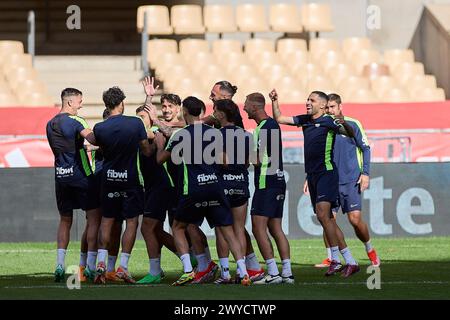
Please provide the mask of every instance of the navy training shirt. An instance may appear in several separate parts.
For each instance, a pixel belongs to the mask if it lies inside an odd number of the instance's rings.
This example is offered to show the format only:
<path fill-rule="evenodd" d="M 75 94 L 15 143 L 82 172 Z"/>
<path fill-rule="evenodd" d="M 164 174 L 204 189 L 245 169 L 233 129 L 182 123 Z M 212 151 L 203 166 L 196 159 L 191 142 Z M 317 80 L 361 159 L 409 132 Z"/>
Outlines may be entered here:
<path fill-rule="evenodd" d="M 220 171 L 222 175 L 230 174 L 236 176 L 242 176 L 241 182 L 248 182 L 248 168 L 250 149 L 251 138 L 252 138 L 251 134 L 240 127 L 232 125 L 220 128 L 220 132 L 222 133 L 223 141 L 223 150 L 226 154 L 228 159 L 228 166 L 220 166 Z"/>
<path fill-rule="evenodd" d="M 140 167 L 139 150 L 139 142 L 147 139 L 147 134 L 143 123 L 141 119 L 134 116 L 115 115 L 108 118 L 108 119 L 95 125 L 94 132 L 97 143 L 102 149 L 104 160 L 103 164 L 102 183 L 107 186 L 126 188 L 131 188 L 144 185 L 144 182 Z"/>
<path fill-rule="evenodd" d="M 333 156 L 335 139 L 336 133 L 339 133 L 339 130 L 342 125 L 335 122 L 334 118 L 328 115 L 323 115 L 316 119 L 312 119 L 310 115 L 299 115 L 293 117 L 295 125 L 302 126 L 304 138 L 304 154 L 305 170 L 307 174 L 319 173 L 336 169 Z"/>
<path fill-rule="evenodd" d="M 177 131 L 171 137 L 167 145 L 166 150 L 172 153 L 171 158 L 179 156 L 182 161 L 181 165 L 176 165 L 177 171 L 177 181 L 175 184 L 178 195 L 188 196 L 200 192 L 204 192 L 204 187 L 210 185 L 219 183 L 219 177 L 217 176 L 218 166 L 215 158 L 210 159 L 212 163 L 206 162 L 203 154 L 210 154 L 204 151 L 215 141 L 213 137 L 209 142 L 205 137 L 206 134 L 213 136 L 221 135 L 219 130 L 202 123 L 189 125 Z M 217 132 L 208 132 L 214 130 Z M 212 157 L 216 156 L 211 153 Z"/>
<path fill-rule="evenodd" d="M 285 188 L 286 185 L 283 168 L 282 147 L 282 143 L 280 126 L 274 119 L 269 117 L 259 123 L 253 134 L 255 151 L 261 165 L 255 165 L 255 170 L 254 181 L 256 189 Z"/>
<path fill-rule="evenodd" d="M 364 130 L 361 124 L 358 120 L 348 117 L 344 117 L 345 120 L 353 129 L 355 137 L 351 138 L 341 134 L 336 135 L 335 147 L 334 148 L 334 160 L 337 166 L 339 174 L 339 183 L 344 184 L 357 181 L 359 178 L 360 174 L 369 175 L 370 167 L 370 148 L 368 140 Z"/>
<path fill-rule="evenodd" d="M 48 141 L 55 158 L 54 167 L 55 165 L 55 181 L 63 183 L 74 184 L 92 174 L 92 170 L 86 150 L 84 148 L 84 139 L 79 133 L 89 127 L 83 118 L 76 116 L 72 116 L 67 113 L 59 113 L 48 122 L 46 128 L 46 132 Z"/>

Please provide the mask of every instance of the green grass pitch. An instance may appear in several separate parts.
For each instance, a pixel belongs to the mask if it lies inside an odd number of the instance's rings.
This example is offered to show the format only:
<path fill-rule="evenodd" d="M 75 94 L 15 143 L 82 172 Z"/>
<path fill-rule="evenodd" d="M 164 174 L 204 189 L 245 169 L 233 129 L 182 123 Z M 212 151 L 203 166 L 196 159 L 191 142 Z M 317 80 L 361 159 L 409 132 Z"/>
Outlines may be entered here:
<path fill-rule="evenodd" d="M 361 268 L 360 272 L 347 279 L 337 276 L 329 278 L 324 277 L 325 269 L 315 269 L 312 264 L 322 261 L 325 253 L 321 239 L 290 240 L 292 266 L 296 281 L 295 285 L 287 285 L 257 286 L 243 287 L 239 285 L 218 286 L 213 284 L 193 285 L 182 287 L 174 287 L 170 285 L 181 273 L 181 264 L 178 258 L 164 248 L 162 258 L 162 266 L 166 274 L 162 284 L 150 286 L 115 284 L 101 286 L 83 283 L 80 290 L 68 290 L 64 283 L 53 283 L 53 274 L 55 263 L 55 243 L 0 243 L 0 299 L 174 299 L 216 299 L 249 299 L 253 300 L 276 299 L 439 299 L 450 299 L 450 237 L 435 237 L 431 238 L 407 238 L 373 239 L 372 241 L 382 260 L 381 271 L 381 289 L 368 290 L 366 281 L 371 275 L 366 272 L 369 262 L 362 244 L 357 239 L 350 239 L 348 243 Z M 137 280 L 148 272 L 148 260 L 144 241 L 137 241 L 128 267 Z M 79 253 L 79 242 L 72 242 L 67 253 L 66 265 L 78 265 Z M 213 258 L 217 258 L 214 241 L 210 241 Z M 233 259 L 229 265 L 233 271 L 235 266 Z"/>

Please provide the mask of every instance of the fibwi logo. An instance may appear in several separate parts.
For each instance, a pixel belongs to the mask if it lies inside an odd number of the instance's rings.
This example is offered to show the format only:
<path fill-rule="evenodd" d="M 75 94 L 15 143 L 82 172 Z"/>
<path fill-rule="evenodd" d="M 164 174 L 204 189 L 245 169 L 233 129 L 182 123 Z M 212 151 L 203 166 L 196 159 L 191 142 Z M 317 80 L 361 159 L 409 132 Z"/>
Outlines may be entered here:
<path fill-rule="evenodd" d="M 216 181 L 217 179 L 217 177 L 215 173 L 211 174 L 202 174 L 197 176 L 197 180 L 199 183 L 203 183 L 211 181 Z"/>
<path fill-rule="evenodd" d="M 56 168 L 57 175 L 67 175 L 75 173 L 73 171 L 73 166 L 69 168 L 57 167 Z"/>
<path fill-rule="evenodd" d="M 225 174 L 223 175 L 223 179 L 226 181 L 245 181 L 245 178 L 243 173 L 239 174 L 241 175 L 229 174 Z"/>
<path fill-rule="evenodd" d="M 122 172 L 113 170 L 114 169 L 109 169 L 107 172 L 107 178 L 116 179 L 127 179 L 127 170 L 126 170 Z"/>

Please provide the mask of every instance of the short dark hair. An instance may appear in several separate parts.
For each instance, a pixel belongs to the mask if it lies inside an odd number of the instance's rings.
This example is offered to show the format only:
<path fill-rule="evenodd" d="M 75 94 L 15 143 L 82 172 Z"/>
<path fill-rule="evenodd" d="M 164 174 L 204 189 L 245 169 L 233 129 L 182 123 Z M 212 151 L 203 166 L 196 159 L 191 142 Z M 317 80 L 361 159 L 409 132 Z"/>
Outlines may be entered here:
<path fill-rule="evenodd" d="M 139 105 L 141 106 L 137 107 L 135 113 L 136 111 L 136 114 L 140 112 L 145 111 L 145 105 Z"/>
<path fill-rule="evenodd" d="M 225 115 L 227 119 L 227 121 L 234 123 L 234 125 L 244 128 L 242 117 L 240 113 L 239 108 L 236 103 L 229 99 L 221 99 L 223 100 L 218 100 L 214 102 L 214 105 L 218 111 L 224 112 Z"/>
<path fill-rule="evenodd" d="M 264 95 L 258 92 L 257 92 L 249 94 L 246 98 L 250 101 L 250 102 L 260 106 L 263 107 L 265 106 L 265 99 Z"/>
<path fill-rule="evenodd" d="M 107 108 L 105 108 L 102 115 L 103 120 L 105 120 L 109 117 L 111 113 L 109 109 Z"/>
<path fill-rule="evenodd" d="M 180 106 L 181 104 L 181 99 L 178 95 L 169 93 L 170 94 L 162 94 L 160 100 L 161 104 L 165 102 L 163 101 L 166 100 L 171 103 Z"/>
<path fill-rule="evenodd" d="M 103 92 L 103 101 L 107 109 L 113 109 L 121 103 L 126 97 L 124 93 L 119 87 L 115 86 Z"/>
<path fill-rule="evenodd" d="M 238 88 L 230 83 L 230 82 L 224 80 L 222 81 L 216 82 L 215 85 L 219 85 L 220 90 L 221 90 L 226 92 L 233 97 L 235 93 L 236 93 Z"/>
<path fill-rule="evenodd" d="M 328 95 L 325 93 L 321 91 L 312 91 L 311 94 L 315 94 L 319 96 L 319 98 L 320 98 L 326 101 L 327 103 L 329 100 Z"/>
<path fill-rule="evenodd" d="M 329 102 L 330 101 L 335 101 L 339 106 L 342 102 L 340 95 L 339 95 L 335 93 L 332 93 L 328 95 Z"/>
<path fill-rule="evenodd" d="M 65 88 L 61 93 L 61 100 L 63 100 L 68 97 L 73 96 L 82 95 L 82 92 L 79 90 L 75 88 Z"/>
<path fill-rule="evenodd" d="M 191 96 L 185 98 L 182 103 L 184 109 L 185 107 L 187 111 L 190 115 L 191 115 L 196 117 L 200 115 L 203 110 L 206 110 L 206 107 L 203 101 L 195 97 Z"/>

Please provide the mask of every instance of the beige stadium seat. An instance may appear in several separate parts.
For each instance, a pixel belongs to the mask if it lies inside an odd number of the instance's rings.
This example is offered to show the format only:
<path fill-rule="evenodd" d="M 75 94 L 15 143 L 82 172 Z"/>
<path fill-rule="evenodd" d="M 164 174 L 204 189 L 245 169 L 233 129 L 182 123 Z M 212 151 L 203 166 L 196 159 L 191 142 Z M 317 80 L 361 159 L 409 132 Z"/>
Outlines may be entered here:
<path fill-rule="evenodd" d="M 346 101 L 352 103 L 374 103 L 379 102 L 379 100 L 377 96 L 376 96 L 374 92 L 368 89 L 360 88 L 362 89 L 357 89 L 351 92 L 349 93 L 351 94 L 346 95 Z"/>
<path fill-rule="evenodd" d="M 415 61 L 414 52 L 410 49 L 393 49 L 391 50 L 385 50 L 384 54 L 383 55 L 384 63 L 390 66 L 391 70 L 394 70 L 397 65 L 401 63 L 408 62 L 412 63 Z"/>
<path fill-rule="evenodd" d="M 405 84 L 407 88 L 410 93 L 414 93 L 414 95 L 420 95 L 421 90 L 426 89 L 433 89 L 437 88 L 436 78 L 432 75 L 417 75 L 412 77 L 411 77 L 407 83 Z"/>
<path fill-rule="evenodd" d="M 148 13 L 147 14 L 147 33 L 151 35 L 163 35 L 172 34 L 173 30 L 170 24 L 169 13 L 168 7 L 164 6 L 156 5 L 151 5 L 147 6 L 142 6 L 138 7 L 137 14 L 137 28 L 138 32 L 142 32 L 144 24 L 144 12 Z"/>
<path fill-rule="evenodd" d="M 365 65 L 363 68 L 362 75 L 362 76 L 370 79 L 381 76 L 387 76 L 391 75 L 389 67 L 385 64 L 375 63 L 376 62 Z"/>
<path fill-rule="evenodd" d="M 242 53 L 242 44 L 239 40 L 229 39 L 220 39 L 218 40 L 214 40 L 212 43 L 212 52 L 218 57 L 234 52 L 238 53 Z"/>
<path fill-rule="evenodd" d="M 272 31 L 276 32 L 291 33 L 302 33 L 303 29 L 301 22 L 301 15 L 297 5 L 293 4 L 281 3 L 270 5 L 269 21 Z"/>
<path fill-rule="evenodd" d="M 359 89 L 363 89 L 368 90 L 370 89 L 370 82 L 368 78 L 361 77 L 357 76 L 350 76 L 341 80 L 339 84 L 338 85 L 338 91 L 344 93 L 348 94 Z"/>
<path fill-rule="evenodd" d="M 23 43 L 19 41 L 1 40 L 0 41 L 0 57 L 1 57 L 12 54 L 20 54 L 24 53 L 24 48 Z"/>
<path fill-rule="evenodd" d="M 208 32 L 216 33 L 237 32 L 237 27 L 233 7 L 229 5 L 215 4 L 211 5 L 204 5 L 204 16 L 205 26 Z"/>
<path fill-rule="evenodd" d="M 32 68 L 32 56 L 29 54 L 11 54 L 1 59 L 0 64 L 2 64 L 4 70 L 9 69 L 15 67 L 23 67 Z"/>
<path fill-rule="evenodd" d="M 368 50 L 372 49 L 372 45 L 370 39 L 366 37 L 351 37 L 349 38 L 345 38 L 342 42 L 342 50 L 346 57 L 349 58 L 356 52 L 362 50 Z"/>
<path fill-rule="evenodd" d="M 409 80 L 411 78 L 418 75 L 423 75 L 425 74 L 424 70 L 424 66 L 422 63 L 418 62 L 405 62 L 397 65 L 393 71 L 393 75 L 403 84 L 406 84 Z"/>
<path fill-rule="evenodd" d="M 216 56 L 211 53 L 207 52 L 198 52 L 186 58 L 185 56 L 185 63 L 193 67 L 194 68 L 198 68 L 198 66 L 201 66 L 209 64 L 217 64 L 218 62 Z"/>
<path fill-rule="evenodd" d="M 5 73 L 6 78 L 10 84 L 12 84 L 29 79 L 37 79 L 37 74 L 36 70 L 31 68 L 25 67 L 16 67 L 9 70 L 8 69 L 8 73 Z"/>
<path fill-rule="evenodd" d="M 203 20 L 202 7 L 199 5 L 175 5 L 171 7 L 171 24 L 174 29 L 174 34 L 201 34 L 205 32 L 205 28 L 203 24 Z"/>
<path fill-rule="evenodd" d="M 305 4 L 301 6 L 301 19 L 304 27 L 306 31 L 321 32 L 329 32 L 334 31 L 335 28 L 332 22 L 331 14 L 331 10 L 329 5 L 325 4 L 309 3 L 311 4 Z"/>
<path fill-rule="evenodd" d="M 280 88 L 279 92 L 278 90 L 280 102 L 283 103 L 300 104 L 304 104 L 307 99 L 308 95 L 308 94 L 305 89 L 301 88 L 290 88 L 286 90 Z"/>
<path fill-rule="evenodd" d="M 281 39 L 277 41 L 277 54 L 278 54 L 282 57 L 284 57 L 288 54 L 292 52 L 303 51 L 307 51 L 307 47 L 306 40 L 302 39 L 297 39 L 287 38 L 285 39 Z"/>
<path fill-rule="evenodd" d="M 380 53 L 378 51 L 372 50 L 362 50 L 354 53 L 349 61 L 352 63 L 358 73 L 358 74 L 362 74 L 362 72 L 364 68 L 364 66 L 368 65 L 372 63 L 379 63 L 381 59 Z"/>
<path fill-rule="evenodd" d="M 308 81 L 307 86 L 308 92 L 316 91 L 317 90 L 322 91 L 328 94 L 332 92 L 336 92 L 335 87 L 331 81 L 326 76 L 322 76 L 318 75 L 318 76 L 311 77 Z"/>
<path fill-rule="evenodd" d="M 311 63 L 306 63 L 308 64 L 300 64 L 292 67 L 291 69 L 293 74 L 300 78 L 301 79 L 307 79 L 319 76 L 325 77 L 325 73 L 324 71 L 320 65 Z"/>
<path fill-rule="evenodd" d="M 388 91 L 393 88 L 397 88 L 401 86 L 399 84 L 398 82 L 394 77 L 388 76 L 382 76 L 371 79 L 371 87 L 374 92 L 380 97 L 387 91 Z"/>
<path fill-rule="evenodd" d="M 304 65 L 308 64 L 310 62 L 309 53 L 310 52 L 304 51 L 296 51 L 294 52 L 290 52 L 285 55 L 281 57 L 286 65 L 290 68 L 295 68 Z"/>
<path fill-rule="evenodd" d="M 13 94 L 9 93 L 4 93 L 0 92 L 0 107 L 6 107 L 15 106 L 19 106 L 20 104 L 20 103 L 16 97 Z"/>
<path fill-rule="evenodd" d="M 248 57 L 243 53 L 232 52 L 230 53 L 222 56 L 221 55 L 219 60 L 221 65 L 225 67 L 226 68 L 232 67 L 233 68 L 239 66 L 237 65 L 245 64 L 249 64 L 251 63 Z"/>
<path fill-rule="evenodd" d="M 383 93 L 383 94 L 378 96 L 381 102 L 395 103 L 410 102 L 411 100 L 409 95 L 407 91 L 403 89 L 399 88 L 391 88 Z"/>
<path fill-rule="evenodd" d="M 269 81 L 270 86 L 277 89 L 278 90 L 280 90 L 280 92 L 284 92 L 294 90 L 299 90 L 303 92 L 305 92 L 306 88 L 306 82 L 303 82 L 299 79 L 290 75 L 286 75 L 279 78 L 274 78 L 270 80 Z"/>
<path fill-rule="evenodd" d="M 265 5 L 251 4 L 242 4 L 236 6 L 236 19 L 238 27 L 241 32 L 252 32 L 250 33 L 259 32 L 265 32 L 269 31 L 267 23 L 266 15 L 265 10 Z"/>
<path fill-rule="evenodd" d="M 337 51 L 341 51 L 340 45 L 338 41 L 334 39 L 319 38 L 315 38 L 310 40 L 310 53 L 316 55 L 317 53 L 319 56 L 322 52 L 327 51 L 332 51 L 330 50 Z"/>
<path fill-rule="evenodd" d="M 270 91 L 270 87 L 262 77 L 258 76 L 254 76 L 243 79 L 238 79 L 237 84 L 238 88 L 240 88 L 243 92 L 247 94 L 247 95 L 253 92 L 259 92 L 265 95 L 267 95 Z"/>
<path fill-rule="evenodd" d="M 282 61 L 278 55 L 272 52 L 268 52 L 267 51 L 256 54 L 253 58 L 252 62 L 258 70 L 261 70 L 267 66 L 279 64 L 282 64 Z"/>
<path fill-rule="evenodd" d="M 326 70 L 331 67 L 341 63 L 346 63 L 346 59 L 342 52 L 338 51 L 334 51 L 333 50 L 329 51 L 325 51 L 320 54 L 321 55 L 314 57 L 316 58 L 315 63 L 319 63 L 323 66 L 324 70 Z"/>
<path fill-rule="evenodd" d="M 18 96 L 19 96 L 25 92 L 29 92 L 33 91 L 36 92 L 47 93 L 47 88 L 43 82 L 37 79 L 28 79 L 18 82 L 14 82 L 16 83 L 11 84 L 11 88 L 14 93 Z"/>
<path fill-rule="evenodd" d="M 334 84 L 339 85 L 342 80 L 348 78 L 352 76 L 356 76 L 356 72 L 353 67 L 345 63 L 338 63 L 338 64 L 331 66 L 325 70 L 328 77 L 332 80 Z"/>
<path fill-rule="evenodd" d="M 178 50 L 178 46 L 176 40 L 166 39 L 155 39 L 153 40 L 149 40 L 147 44 L 147 58 L 151 66 L 154 67 L 157 63 L 158 56 L 162 54 L 171 53 L 176 54 Z"/>
<path fill-rule="evenodd" d="M 247 56 L 251 58 L 255 56 L 257 54 L 265 51 L 270 52 L 275 52 L 275 44 L 273 40 L 267 39 L 250 39 L 245 42 L 245 52 Z"/>
<path fill-rule="evenodd" d="M 184 39 L 179 41 L 179 47 L 180 53 L 183 57 L 187 58 L 191 56 L 200 52 L 210 53 L 209 45 L 208 41 L 203 39 Z"/>
<path fill-rule="evenodd" d="M 230 66 L 227 67 L 227 71 L 230 76 L 232 83 L 241 81 L 251 77 L 258 76 L 259 76 L 259 74 L 257 70 L 253 65 L 247 64 L 240 64 L 242 65 Z"/>
<path fill-rule="evenodd" d="M 159 56 L 157 64 L 155 65 L 156 75 L 158 77 L 160 73 L 164 73 L 166 69 L 168 69 L 173 66 L 176 65 L 183 65 L 186 63 L 185 62 L 181 55 L 177 53 L 168 53 Z"/>
<path fill-rule="evenodd" d="M 19 96 L 19 100 L 22 105 L 26 107 L 31 107 L 50 106 L 54 106 L 54 103 L 52 98 L 46 93 L 29 91 L 29 94 L 25 95 L 21 95 Z"/>
<path fill-rule="evenodd" d="M 426 88 L 422 90 L 413 94 L 411 94 L 411 99 L 412 101 L 431 102 L 439 102 L 446 101 L 445 91 L 441 88 Z"/>
<path fill-rule="evenodd" d="M 259 70 L 261 74 L 271 86 L 274 86 L 274 83 L 276 83 L 281 79 L 285 77 L 290 77 L 294 78 L 295 77 L 291 76 L 288 70 L 284 65 L 280 64 L 277 64 L 273 65 L 268 65 L 263 68 Z"/>
<path fill-rule="evenodd" d="M 165 81 L 170 78 L 175 77 L 187 77 L 191 75 L 192 75 L 192 70 L 190 69 L 185 65 L 171 65 L 164 69 L 163 69 L 158 72 L 158 76 L 161 80 Z"/>

